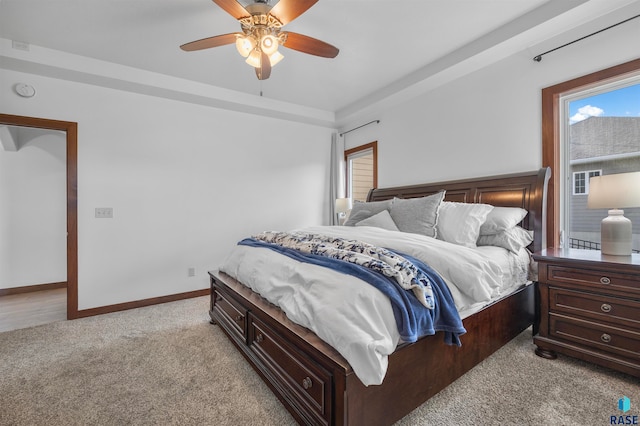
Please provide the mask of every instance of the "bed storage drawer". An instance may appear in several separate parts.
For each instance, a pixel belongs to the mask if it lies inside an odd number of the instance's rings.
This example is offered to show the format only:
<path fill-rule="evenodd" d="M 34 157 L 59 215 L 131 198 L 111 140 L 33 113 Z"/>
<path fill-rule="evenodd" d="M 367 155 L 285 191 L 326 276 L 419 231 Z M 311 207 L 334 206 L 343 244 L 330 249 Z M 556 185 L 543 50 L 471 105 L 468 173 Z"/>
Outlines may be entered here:
<path fill-rule="evenodd" d="M 306 423 L 313 424 L 331 424 L 331 374 L 303 355 L 294 346 L 287 342 L 276 332 L 267 325 L 254 316 L 250 315 L 248 332 L 250 349 L 263 366 L 262 371 L 271 376 L 273 385 L 280 386 L 284 397 L 290 399 L 290 403 L 300 408 L 299 414 L 306 418 Z M 308 418 L 309 414 L 314 418 Z"/>
<path fill-rule="evenodd" d="M 556 338 L 566 340 L 585 345 L 596 350 L 605 352 L 629 359 L 640 360 L 640 333 L 606 325 L 595 322 L 578 319 L 557 314 L 551 314 L 550 319 L 550 335 Z"/>
<path fill-rule="evenodd" d="M 247 328 L 247 313 L 246 309 L 236 302 L 230 297 L 225 295 L 219 288 L 213 287 L 212 289 L 214 297 L 213 309 L 216 313 L 218 319 L 228 332 L 242 344 L 246 344 Z"/>

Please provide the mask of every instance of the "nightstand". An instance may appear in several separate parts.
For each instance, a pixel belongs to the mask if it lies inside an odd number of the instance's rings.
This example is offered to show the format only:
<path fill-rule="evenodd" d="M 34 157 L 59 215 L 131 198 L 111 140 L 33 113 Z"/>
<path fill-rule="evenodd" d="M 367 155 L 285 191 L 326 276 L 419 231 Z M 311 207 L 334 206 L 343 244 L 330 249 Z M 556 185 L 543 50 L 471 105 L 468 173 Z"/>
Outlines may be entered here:
<path fill-rule="evenodd" d="M 538 262 L 539 318 L 538 332 L 534 337 L 534 342 L 537 346 L 536 355 L 553 360 L 560 353 L 640 377 L 640 255 L 624 256 L 614 256 L 602 255 L 600 251 L 572 249 L 552 249 L 541 250 L 532 257 Z"/>

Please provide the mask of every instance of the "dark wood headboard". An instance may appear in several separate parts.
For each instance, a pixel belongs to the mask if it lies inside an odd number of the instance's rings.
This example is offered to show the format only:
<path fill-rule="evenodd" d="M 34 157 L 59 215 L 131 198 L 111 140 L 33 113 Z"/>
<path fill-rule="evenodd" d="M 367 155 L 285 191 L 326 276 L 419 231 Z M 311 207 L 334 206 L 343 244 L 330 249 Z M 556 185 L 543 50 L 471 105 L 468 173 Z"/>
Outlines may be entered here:
<path fill-rule="evenodd" d="M 471 203 L 483 203 L 495 206 L 512 207 L 520 207 L 525 209 L 529 212 L 521 224 L 525 229 L 534 230 L 534 241 L 530 249 L 535 252 L 546 248 L 546 214 L 547 184 L 551 176 L 551 170 L 548 166 L 535 171 L 529 172 L 459 180 L 412 185 L 408 186 L 373 189 L 368 194 L 367 201 L 380 201 L 396 197 L 401 198 L 413 198 L 427 196 L 445 190 L 445 200 L 449 201 Z"/>

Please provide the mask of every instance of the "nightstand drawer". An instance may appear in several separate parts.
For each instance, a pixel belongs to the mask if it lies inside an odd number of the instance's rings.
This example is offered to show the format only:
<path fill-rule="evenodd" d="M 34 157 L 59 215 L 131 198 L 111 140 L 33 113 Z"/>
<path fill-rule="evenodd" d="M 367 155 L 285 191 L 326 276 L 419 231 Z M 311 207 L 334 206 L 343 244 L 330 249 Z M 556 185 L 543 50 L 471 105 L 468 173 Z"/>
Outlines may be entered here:
<path fill-rule="evenodd" d="M 604 321 L 624 327 L 629 327 L 634 328 L 640 331 L 640 301 L 612 297 L 572 290 L 549 287 L 550 311 L 565 313 L 571 315 L 578 315 L 600 321 Z"/>
<path fill-rule="evenodd" d="M 632 274 L 626 274 L 594 269 L 581 269 L 569 267 L 559 266 L 551 264 L 547 266 L 547 283 L 573 284 L 582 287 L 604 290 L 608 292 L 613 291 L 625 294 L 640 294 L 640 276 Z"/>
<path fill-rule="evenodd" d="M 626 330 L 576 318 L 568 317 L 552 313 L 550 316 L 550 335 L 556 338 L 575 342 L 593 349 L 610 353 L 630 359 L 640 360 L 640 333 Z"/>

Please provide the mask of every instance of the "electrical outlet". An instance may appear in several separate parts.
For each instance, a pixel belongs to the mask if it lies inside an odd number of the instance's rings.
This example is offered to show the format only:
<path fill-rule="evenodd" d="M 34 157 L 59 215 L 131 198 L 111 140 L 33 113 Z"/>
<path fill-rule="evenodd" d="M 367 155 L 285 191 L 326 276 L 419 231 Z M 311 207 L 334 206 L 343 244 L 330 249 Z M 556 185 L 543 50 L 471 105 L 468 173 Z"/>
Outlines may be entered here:
<path fill-rule="evenodd" d="M 195 275 L 195 269 L 194 267 L 190 267 L 189 269 L 188 267 L 188 277 L 194 277 Z"/>
<path fill-rule="evenodd" d="M 98 218 L 113 218 L 113 208 L 103 207 L 105 208 L 95 208 L 95 217 Z"/>
<path fill-rule="evenodd" d="M 29 43 L 13 40 L 12 41 L 12 48 L 15 49 L 25 51 L 30 51 L 30 47 Z"/>

